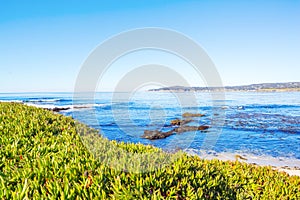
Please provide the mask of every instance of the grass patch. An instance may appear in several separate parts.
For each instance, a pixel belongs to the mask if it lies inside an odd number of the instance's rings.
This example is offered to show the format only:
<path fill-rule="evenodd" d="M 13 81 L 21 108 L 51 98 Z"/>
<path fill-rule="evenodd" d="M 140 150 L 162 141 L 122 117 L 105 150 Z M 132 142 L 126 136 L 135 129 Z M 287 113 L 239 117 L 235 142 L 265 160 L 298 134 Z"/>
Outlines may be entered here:
<path fill-rule="evenodd" d="M 196 156 L 190 156 L 181 152 L 171 164 L 159 167 L 153 171 L 141 173 L 131 172 L 139 167 L 139 161 L 129 165 L 123 162 L 122 166 L 109 165 L 109 163 L 118 164 L 127 159 L 135 159 L 134 155 L 159 155 L 154 158 L 145 156 L 150 161 L 150 168 L 161 162 L 160 158 L 171 157 L 178 154 L 167 154 L 156 148 L 139 144 L 133 144 L 119 143 L 102 138 L 97 131 L 75 121 L 71 118 L 42 109 L 15 103 L 0 103 L 0 199 L 58 199 L 188 199 L 300 199 L 300 177 L 287 175 L 273 170 L 269 167 L 260 167 L 244 163 L 214 160 L 203 160 Z M 84 143 L 102 146 L 98 149 L 88 151 Z M 130 152 L 131 157 L 117 153 L 122 152 Z M 76 133 L 80 129 L 81 137 Z"/>

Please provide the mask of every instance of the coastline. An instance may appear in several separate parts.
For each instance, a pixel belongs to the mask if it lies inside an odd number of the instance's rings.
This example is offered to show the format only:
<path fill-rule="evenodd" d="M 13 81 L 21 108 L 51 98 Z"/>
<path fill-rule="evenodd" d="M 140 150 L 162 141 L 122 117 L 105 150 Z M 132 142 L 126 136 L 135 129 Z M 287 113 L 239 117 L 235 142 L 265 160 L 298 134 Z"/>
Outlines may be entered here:
<path fill-rule="evenodd" d="M 228 152 L 221 152 L 219 153 L 210 151 L 210 152 L 201 151 L 193 150 L 188 150 L 187 153 L 191 155 L 197 155 L 202 159 L 211 160 L 215 159 L 223 161 L 234 161 L 238 160 L 240 162 L 251 164 L 259 166 L 263 166 L 270 167 L 275 170 L 280 172 L 284 172 L 292 176 L 294 175 L 296 176 L 300 176 L 300 160 L 298 159 L 289 158 L 281 157 L 275 157 L 264 155 L 257 155 L 245 153 L 235 152 L 236 153 Z"/>
<path fill-rule="evenodd" d="M 163 93 L 165 92 L 182 93 L 193 93 L 191 92 L 198 93 L 219 93 L 217 92 L 222 93 L 224 92 L 229 93 L 237 93 L 241 92 L 250 93 L 283 93 L 296 92 L 300 92 L 300 88 L 296 88 L 298 89 L 270 89 L 252 90 L 227 90 L 229 89 L 221 90 L 184 90 L 171 90 L 173 89 L 167 90 L 160 90 L 162 89 L 154 90 L 149 90 L 146 92 L 159 92 Z"/>
<path fill-rule="evenodd" d="M 165 87 L 153 89 L 148 90 L 148 91 L 161 92 L 300 92 L 300 82 L 287 82 L 285 83 L 263 83 L 247 85 L 231 86 L 211 86 L 203 87 L 181 86 L 177 86 Z"/>
<path fill-rule="evenodd" d="M 2 124 L 0 128 L 3 133 L 1 137 L 4 147 L 1 152 L 3 173 L 0 179 L 1 190 L 0 197 L 9 199 L 18 198 L 56 198 L 73 199 L 78 198 L 123 199 L 128 196 L 140 199 L 165 199 L 169 197 L 173 199 L 214 199 L 220 197 L 227 199 L 251 199 L 255 198 L 266 199 L 276 199 L 280 197 L 288 197 L 295 200 L 300 194 L 299 186 L 300 177 L 277 171 L 270 168 L 236 161 L 234 162 L 203 158 L 186 153 L 179 152 L 169 153 L 150 145 L 119 142 L 101 137 L 98 130 L 91 128 L 69 116 L 65 116 L 48 110 L 18 103 L 0 103 L 1 114 L 0 116 Z M 87 149 L 86 143 L 100 148 Z"/>
<path fill-rule="evenodd" d="M 300 177 L 300 161 L 299 159 L 295 159 L 282 157 L 273 157 L 265 155 L 257 155 L 240 152 L 230 153 L 232 152 L 219 152 L 221 153 L 213 152 L 207 152 L 196 150 L 195 151 L 191 150 L 184 151 L 190 155 L 196 155 L 200 157 L 202 159 L 211 160 L 215 159 L 223 161 L 234 161 L 239 160 L 237 161 L 260 166 L 268 166 L 273 167 L 271 168 L 280 172 L 284 172 L 292 176 L 294 175 Z M 49 109 L 48 107 L 34 104 L 24 103 L 24 105 L 31 106 L 48 110 Z M 83 107 L 81 108 L 85 108 L 87 107 Z M 80 109 L 80 106 L 79 108 L 76 109 Z M 73 109 L 75 108 L 70 108 Z"/>

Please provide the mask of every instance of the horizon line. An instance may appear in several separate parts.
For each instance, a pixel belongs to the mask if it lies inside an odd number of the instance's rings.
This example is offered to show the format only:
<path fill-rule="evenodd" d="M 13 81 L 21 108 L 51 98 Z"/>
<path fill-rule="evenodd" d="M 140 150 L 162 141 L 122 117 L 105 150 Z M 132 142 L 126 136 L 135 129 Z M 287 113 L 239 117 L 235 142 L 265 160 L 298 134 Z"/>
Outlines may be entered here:
<path fill-rule="evenodd" d="M 68 91 L 61 91 L 57 90 L 59 91 L 23 91 L 5 92 L 0 92 L 0 94 L 15 94 L 38 93 L 100 93 L 98 92 L 105 93 L 110 93 L 115 92 L 120 93 L 124 93 L 133 92 L 131 91 L 109 91 L 84 91 L 80 92 Z M 290 81 L 286 82 L 268 82 L 256 83 L 248 84 L 234 85 L 216 86 L 181 86 L 177 85 L 165 87 L 160 87 L 162 88 L 175 87 L 184 87 L 191 88 L 195 87 L 206 88 L 216 88 L 235 87 L 246 86 L 264 84 L 279 84 L 296 83 L 300 83 L 300 81 Z M 146 90 L 144 91 L 138 91 L 141 92 L 146 92 L 150 90 Z"/>

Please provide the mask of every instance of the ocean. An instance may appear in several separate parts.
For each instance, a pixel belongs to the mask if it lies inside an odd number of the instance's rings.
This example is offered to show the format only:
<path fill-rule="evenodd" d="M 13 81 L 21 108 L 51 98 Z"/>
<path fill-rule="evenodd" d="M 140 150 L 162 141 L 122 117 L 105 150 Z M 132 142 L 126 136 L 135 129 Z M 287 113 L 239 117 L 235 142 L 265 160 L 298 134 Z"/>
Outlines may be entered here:
<path fill-rule="evenodd" d="M 100 92 L 94 94 L 94 99 L 74 98 L 73 93 L 0 93 L 0 101 L 13 101 L 45 108 L 68 108 L 68 110 L 63 110 L 59 113 L 67 116 L 71 116 L 75 119 L 99 130 L 99 134 L 111 140 L 148 144 L 170 151 L 181 149 L 189 153 L 205 156 L 213 155 L 217 157 L 224 154 L 233 155 L 238 154 L 250 157 L 276 159 L 283 162 L 282 165 L 293 164 L 298 167 L 300 162 L 300 92 L 239 92 L 225 93 L 224 99 L 216 99 L 211 93 L 180 93 L 156 92 L 118 93 Z M 164 139 L 152 140 L 141 138 L 145 130 L 156 130 L 167 131 L 173 128 L 170 124 L 170 120 L 181 119 L 184 112 L 205 114 L 203 117 L 194 118 L 190 125 L 207 125 L 211 127 L 206 131 L 193 131 L 172 135 Z"/>

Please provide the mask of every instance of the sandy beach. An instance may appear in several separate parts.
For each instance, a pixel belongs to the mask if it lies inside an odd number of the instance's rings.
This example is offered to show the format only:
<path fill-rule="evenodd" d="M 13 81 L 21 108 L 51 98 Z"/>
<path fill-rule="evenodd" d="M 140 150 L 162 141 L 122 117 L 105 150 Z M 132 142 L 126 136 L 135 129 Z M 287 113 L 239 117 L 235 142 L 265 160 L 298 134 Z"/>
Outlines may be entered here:
<path fill-rule="evenodd" d="M 220 152 L 222 153 L 212 152 L 213 151 L 208 152 L 200 151 L 200 153 L 195 151 L 188 151 L 188 153 L 195 155 L 195 154 L 200 155 L 201 158 L 210 160 L 215 159 L 221 160 L 224 161 L 233 161 L 238 160 L 238 161 L 261 166 L 270 166 L 275 170 L 277 170 L 281 172 L 284 172 L 292 176 L 297 175 L 295 176 L 300 176 L 300 161 L 299 159 L 289 158 L 276 157 L 266 156 L 265 155 L 261 156 L 254 155 L 252 154 L 238 153 Z"/>

